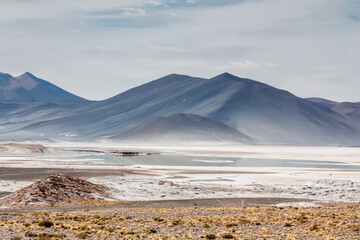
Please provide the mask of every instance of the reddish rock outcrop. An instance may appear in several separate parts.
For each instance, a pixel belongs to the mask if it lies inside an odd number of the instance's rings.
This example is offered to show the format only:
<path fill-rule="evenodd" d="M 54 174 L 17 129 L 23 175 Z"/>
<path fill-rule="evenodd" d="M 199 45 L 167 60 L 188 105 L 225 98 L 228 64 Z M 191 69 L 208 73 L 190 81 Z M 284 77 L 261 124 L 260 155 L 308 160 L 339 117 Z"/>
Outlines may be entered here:
<path fill-rule="evenodd" d="M 70 177 L 59 173 L 58 175 L 50 176 L 31 185 L 19 190 L 0 200 L 0 206 L 7 207 L 45 206 L 66 205 L 77 205 L 84 200 L 102 200 L 106 199 L 108 200 L 113 199 L 107 191 L 111 190 L 104 186 L 95 184 L 80 178 Z"/>

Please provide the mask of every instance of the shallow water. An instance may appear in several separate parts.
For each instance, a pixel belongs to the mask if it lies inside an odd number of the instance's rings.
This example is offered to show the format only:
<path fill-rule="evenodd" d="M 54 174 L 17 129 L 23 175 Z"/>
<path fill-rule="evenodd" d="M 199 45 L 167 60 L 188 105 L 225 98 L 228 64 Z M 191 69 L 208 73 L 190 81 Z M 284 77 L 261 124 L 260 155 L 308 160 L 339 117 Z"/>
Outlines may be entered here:
<path fill-rule="evenodd" d="M 132 165 L 144 165 L 167 166 L 180 166 L 225 167 L 276 167 L 299 168 L 337 169 L 357 170 L 360 169 L 360 165 L 352 165 L 345 162 L 337 161 L 324 161 L 302 160 L 267 159 L 261 158 L 263 159 L 226 157 L 216 157 L 183 155 L 167 154 L 148 155 L 126 156 L 121 156 L 109 154 L 102 155 L 89 155 L 78 157 L 78 160 L 84 159 L 97 161 L 101 160 L 107 163 L 112 163 Z"/>

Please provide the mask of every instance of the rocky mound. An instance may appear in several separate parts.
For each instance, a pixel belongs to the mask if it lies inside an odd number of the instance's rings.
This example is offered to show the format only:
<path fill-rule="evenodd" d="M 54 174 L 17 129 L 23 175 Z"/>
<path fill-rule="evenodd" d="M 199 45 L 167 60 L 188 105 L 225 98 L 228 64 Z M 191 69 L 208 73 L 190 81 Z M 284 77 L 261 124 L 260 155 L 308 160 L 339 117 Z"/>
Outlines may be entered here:
<path fill-rule="evenodd" d="M 95 184 L 79 178 L 71 177 L 59 174 L 58 175 L 50 176 L 15 192 L 0 200 L 0 206 L 5 207 L 16 207 L 39 206 L 71 205 L 78 205 L 85 200 L 114 200 L 107 191 L 111 190 L 104 186 Z"/>

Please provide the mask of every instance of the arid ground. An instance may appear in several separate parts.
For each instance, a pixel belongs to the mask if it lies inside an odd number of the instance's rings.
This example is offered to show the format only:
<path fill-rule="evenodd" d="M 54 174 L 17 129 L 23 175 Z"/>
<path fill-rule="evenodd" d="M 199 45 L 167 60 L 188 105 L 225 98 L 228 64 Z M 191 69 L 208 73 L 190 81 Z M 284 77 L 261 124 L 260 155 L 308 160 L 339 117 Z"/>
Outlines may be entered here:
<path fill-rule="evenodd" d="M 75 206 L 60 205 L 56 207 L 38 206 L 31 208 L 15 208 L 3 207 L 0 211 L 0 239 L 217 239 L 359 239 L 360 209 L 360 169 L 359 148 L 313 147 L 189 147 L 185 148 L 144 146 L 138 147 L 84 145 L 75 147 L 65 144 L 61 146 L 54 144 L 44 145 L 18 145 L 6 144 L 1 146 L 0 197 L 6 196 L 35 182 L 51 175 L 60 174 L 86 179 L 93 183 L 103 185 L 111 189 L 110 193 L 119 201 L 85 201 Z M 263 163 L 268 160 L 276 163 L 295 164 L 287 166 L 230 166 L 238 159 Z M 160 160 L 180 156 L 182 161 L 194 162 L 195 166 L 176 164 L 161 165 L 156 163 L 158 156 Z M 136 161 L 143 161 L 152 156 L 152 164 L 140 164 Z"/>
<path fill-rule="evenodd" d="M 271 206 L 265 207 L 213 207 L 208 202 L 194 201 L 191 206 L 182 207 L 160 202 L 149 204 L 138 203 L 130 208 L 113 207 L 108 209 L 73 211 L 49 211 L 18 213 L 0 213 L 0 239 L 6 239 L 335 239 L 358 240 L 360 235 L 360 205 L 344 206 L 298 207 L 275 207 Z"/>

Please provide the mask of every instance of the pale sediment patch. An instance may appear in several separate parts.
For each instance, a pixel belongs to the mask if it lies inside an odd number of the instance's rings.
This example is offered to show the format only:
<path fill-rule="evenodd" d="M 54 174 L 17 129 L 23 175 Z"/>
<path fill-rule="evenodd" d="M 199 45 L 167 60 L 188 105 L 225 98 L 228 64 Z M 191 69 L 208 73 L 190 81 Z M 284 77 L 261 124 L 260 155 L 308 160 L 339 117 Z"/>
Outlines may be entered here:
<path fill-rule="evenodd" d="M 309 199 L 321 201 L 355 202 L 359 200 L 360 190 L 360 183 L 350 181 L 334 180 L 327 180 L 327 179 L 312 181 L 298 185 L 292 185 L 270 184 L 247 181 L 240 179 L 233 175 L 221 176 L 187 176 L 187 178 L 174 178 L 170 176 L 153 176 L 128 175 L 124 176 L 107 176 L 90 178 L 89 181 L 94 183 L 103 185 L 113 189 L 112 193 L 115 198 L 122 200 L 172 200 L 191 199 L 214 198 L 231 198 L 254 197 L 267 197 L 296 198 Z"/>
<path fill-rule="evenodd" d="M 0 180 L 0 188 L 1 192 L 14 192 L 18 190 L 28 186 L 32 184 L 34 182 L 28 181 L 16 181 Z"/>
<path fill-rule="evenodd" d="M 318 206 L 320 205 L 315 202 L 290 202 L 286 203 L 279 203 L 274 205 L 274 206 L 281 207 L 286 207 L 290 206 L 297 207 L 313 207 Z"/>

